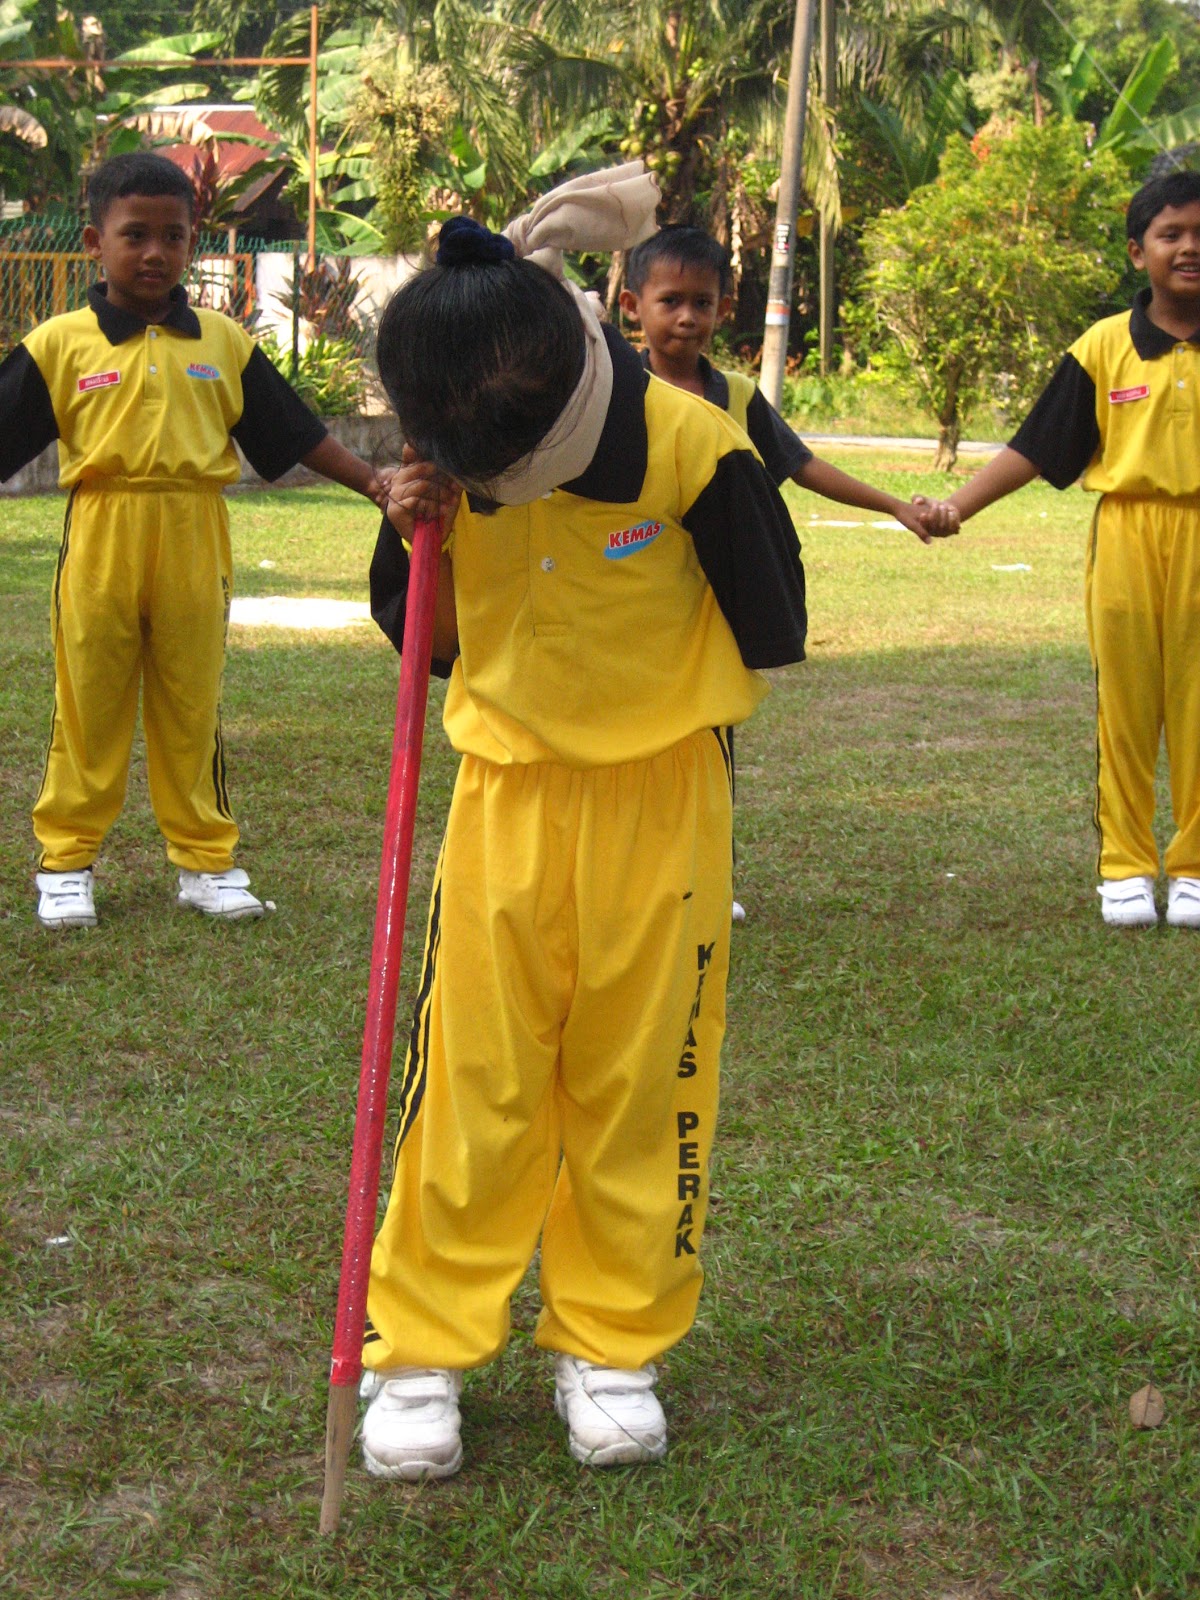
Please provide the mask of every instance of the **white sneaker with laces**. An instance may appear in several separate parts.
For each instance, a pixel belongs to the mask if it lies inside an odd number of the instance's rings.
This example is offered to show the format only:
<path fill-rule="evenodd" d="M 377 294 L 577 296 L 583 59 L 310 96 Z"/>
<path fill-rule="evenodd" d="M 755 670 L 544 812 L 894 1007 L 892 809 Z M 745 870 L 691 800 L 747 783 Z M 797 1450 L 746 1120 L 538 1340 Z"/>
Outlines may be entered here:
<path fill-rule="evenodd" d="M 462 1372 L 448 1369 L 400 1368 L 365 1375 L 359 1392 L 372 1398 L 362 1425 L 363 1458 L 367 1471 L 375 1477 L 408 1481 L 451 1476 L 459 1470 L 462 1460 L 458 1398 L 462 1387 Z"/>
<path fill-rule="evenodd" d="M 1187 877 L 1169 878 L 1168 885 L 1168 902 L 1166 918 L 1168 924 L 1175 927 L 1200 928 L 1200 879 Z"/>
<path fill-rule="evenodd" d="M 1102 914 L 1106 924 L 1121 927 L 1145 927 L 1157 925 L 1158 915 L 1154 897 L 1154 880 L 1146 875 L 1117 880 L 1104 880 L 1097 890 L 1102 902 Z"/>
<path fill-rule="evenodd" d="M 243 869 L 234 867 L 216 874 L 180 871 L 178 903 L 192 907 L 212 917 L 230 920 L 263 916 L 264 906 L 249 890 L 249 876 Z"/>
<path fill-rule="evenodd" d="M 94 904 L 93 875 L 91 868 L 60 872 L 38 872 L 35 880 L 39 895 L 36 915 L 39 922 L 47 928 L 90 927 L 97 925 L 97 917 Z"/>
<path fill-rule="evenodd" d="M 597 1366 L 570 1355 L 558 1354 L 555 1365 L 556 1386 L 555 1405 L 558 1416 L 568 1425 L 570 1455 L 582 1464 L 601 1467 L 661 1460 L 667 1450 L 667 1430 L 663 1410 L 653 1390 L 658 1373 L 652 1364 L 636 1370 L 613 1369 Z"/>

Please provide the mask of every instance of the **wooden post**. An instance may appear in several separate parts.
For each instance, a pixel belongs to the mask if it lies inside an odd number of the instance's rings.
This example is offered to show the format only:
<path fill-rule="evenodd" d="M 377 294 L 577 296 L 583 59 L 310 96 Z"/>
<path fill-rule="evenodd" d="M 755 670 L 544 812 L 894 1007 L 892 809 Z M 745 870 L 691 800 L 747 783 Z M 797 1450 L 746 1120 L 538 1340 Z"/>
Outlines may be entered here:
<path fill-rule="evenodd" d="M 822 214 L 820 218 L 819 247 L 819 331 L 820 370 L 822 375 L 828 375 L 831 366 L 835 319 L 835 299 L 834 248 L 836 235 L 832 218 Z M 820 0 L 821 14 L 821 88 L 825 105 L 832 109 L 836 102 L 837 88 L 836 77 L 837 57 L 835 0 Z"/>
<path fill-rule="evenodd" d="M 318 6 L 314 4 L 311 8 L 310 17 L 309 89 L 310 95 L 309 120 L 309 148 L 310 170 L 308 205 L 308 255 L 307 270 L 311 273 L 316 268 L 316 214 L 318 143 L 317 122 Z"/>
<path fill-rule="evenodd" d="M 794 265 L 795 228 L 802 177 L 802 152 L 811 47 L 814 0 L 797 0 L 795 17 L 774 238 L 762 351 L 760 389 L 771 404 L 779 408 L 787 352 Z"/>

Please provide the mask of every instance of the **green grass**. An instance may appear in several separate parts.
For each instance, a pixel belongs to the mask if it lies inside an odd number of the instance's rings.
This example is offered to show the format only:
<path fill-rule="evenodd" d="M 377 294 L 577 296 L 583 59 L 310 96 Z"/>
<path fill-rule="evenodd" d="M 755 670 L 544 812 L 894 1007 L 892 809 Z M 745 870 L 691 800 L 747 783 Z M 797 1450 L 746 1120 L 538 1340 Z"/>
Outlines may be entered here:
<path fill-rule="evenodd" d="M 812 649 L 739 736 L 738 889 L 749 919 L 736 931 L 723 1107 L 700 1320 L 664 1365 L 673 1448 L 662 1468 L 589 1475 L 567 1459 L 524 1288 L 508 1354 L 465 1390 L 467 1465 L 454 1482 L 415 1490 L 373 1483 L 353 1464 L 339 1540 L 317 1538 L 325 1394 L 397 664 L 369 627 L 330 634 L 234 631 L 224 716 L 245 865 L 280 909 L 261 923 L 221 927 L 177 911 L 140 771 L 103 857 L 96 931 L 50 937 L 33 926 L 29 823 L 51 703 L 46 611 L 61 505 L 51 500 L 6 504 L 0 541 L 0 707 L 7 732 L 0 845 L 4 1377 L 0 1408 L 0 1595 L 179 1600 L 525 1600 L 998 1600 L 1175 1600 L 1200 1593 L 1200 1455 L 1197 1451 L 1198 939 L 1183 932 L 1118 935 L 1102 928 L 1094 896 L 1091 691 L 1080 604 L 1088 501 L 1035 486 L 929 550 L 903 532 L 811 526 L 840 510 L 794 495 L 810 584 Z M 375 519 L 343 493 L 242 495 L 233 506 L 239 592 L 362 596 Z M 411 971 L 452 764 L 437 723 L 434 693 L 408 941 Z M 940 488 L 923 461 L 852 452 L 838 462 L 905 493 Z M 1149 1380 L 1166 1396 L 1162 1428 L 1133 1431 L 1127 1398 Z"/>

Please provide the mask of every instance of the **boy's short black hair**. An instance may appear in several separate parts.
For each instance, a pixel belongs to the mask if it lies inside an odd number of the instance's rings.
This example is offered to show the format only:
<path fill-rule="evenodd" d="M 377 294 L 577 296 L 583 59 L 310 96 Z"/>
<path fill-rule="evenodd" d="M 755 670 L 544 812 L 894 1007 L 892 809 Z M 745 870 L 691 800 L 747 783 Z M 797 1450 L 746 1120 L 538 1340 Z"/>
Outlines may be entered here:
<path fill-rule="evenodd" d="M 144 197 L 173 196 L 184 201 L 193 220 L 195 213 L 195 196 L 191 182 L 183 170 L 164 157 L 145 151 L 135 151 L 113 157 L 102 163 L 90 177 L 87 188 L 89 219 L 93 226 L 100 227 L 108 210 L 114 201 L 132 196 Z"/>
<path fill-rule="evenodd" d="M 512 259 L 430 267 L 405 283 L 389 301 L 380 323 L 376 351 L 379 373 L 408 444 L 448 474 L 472 487 L 488 483 L 539 445 L 564 409 L 583 372 L 585 339 L 581 317 L 569 291 L 549 273 L 527 260 Z"/>
<path fill-rule="evenodd" d="M 627 287 L 635 294 L 640 293 L 655 264 L 660 261 L 709 270 L 716 274 L 721 296 L 731 292 L 732 276 L 728 253 L 714 237 L 702 229 L 693 226 L 669 224 L 633 248 L 628 255 L 625 274 Z"/>
<path fill-rule="evenodd" d="M 1134 194 L 1126 211 L 1126 236 L 1141 246 L 1150 223 L 1165 207 L 1180 207 L 1200 200 L 1200 172 L 1189 170 L 1172 171 L 1146 183 Z"/>

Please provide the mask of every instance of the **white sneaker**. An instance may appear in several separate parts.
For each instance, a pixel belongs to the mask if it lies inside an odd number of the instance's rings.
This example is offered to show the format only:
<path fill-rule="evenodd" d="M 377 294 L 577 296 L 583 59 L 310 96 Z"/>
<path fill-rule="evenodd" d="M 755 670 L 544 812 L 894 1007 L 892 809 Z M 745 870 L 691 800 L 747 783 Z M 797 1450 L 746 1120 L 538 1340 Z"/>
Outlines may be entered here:
<path fill-rule="evenodd" d="M 744 907 L 735 899 L 732 903 L 732 922 L 736 924 L 745 922 L 746 918 L 746 913 Z"/>
<path fill-rule="evenodd" d="M 667 1450 L 666 1418 L 654 1390 L 657 1373 L 652 1363 L 638 1370 L 604 1368 L 565 1354 L 558 1354 L 555 1365 L 556 1384 L 555 1403 L 557 1414 L 568 1425 L 570 1453 L 575 1460 L 590 1466 L 608 1466 L 661 1460 Z"/>
<path fill-rule="evenodd" d="M 1166 920 L 1169 925 L 1188 928 L 1200 928 L 1200 879 L 1187 877 L 1169 878 L 1168 885 L 1168 901 Z"/>
<path fill-rule="evenodd" d="M 92 868 L 61 872 L 38 872 L 35 880 L 39 895 L 36 915 L 39 922 L 47 928 L 90 927 L 97 925 L 97 917 L 94 904 Z"/>
<path fill-rule="evenodd" d="M 361 1392 L 373 1391 L 373 1397 L 364 1417 L 362 1431 L 363 1460 L 369 1474 L 382 1478 L 410 1481 L 451 1476 L 459 1470 L 462 1460 L 458 1398 L 462 1387 L 462 1372 L 448 1369 L 400 1368 L 365 1376 Z"/>
<path fill-rule="evenodd" d="M 1159 919 L 1154 897 L 1154 880 L 1146 875 L 1116 880 L 1104 880 L 1097 889 L 1102 901 L 1102 914 L 1106 924 L 1122 927 L 1146 927 L 1155 925 Z"/>
<path fill-rule="evenodd" d="M 180 871 L 178 901 L 181 905 L 190 906 L 212 917 L 230 920 L 263 916 L 264 906 L 249 890 L 249 876 L 244 870 L 236 867 L 216 874 Z"/>

